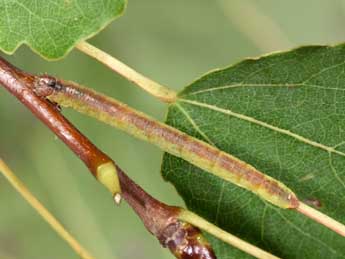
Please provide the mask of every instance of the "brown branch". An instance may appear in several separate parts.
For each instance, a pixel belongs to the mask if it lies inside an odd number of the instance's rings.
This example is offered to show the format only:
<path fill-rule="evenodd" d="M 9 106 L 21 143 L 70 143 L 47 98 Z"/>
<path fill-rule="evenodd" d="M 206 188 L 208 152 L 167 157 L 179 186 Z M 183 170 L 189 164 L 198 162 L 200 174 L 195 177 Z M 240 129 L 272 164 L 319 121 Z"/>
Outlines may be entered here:
<path fill-rule="evenodd" d="M 148 230 L 157 237 L 160 242 L 164 247 L 168 247 L 173 254 L 178 258 L 185 259 L 215 259 L 216 257 L 210 245 L 203 237 L 199 229 L 188 223 L 179 220 L 179 214 L 185 210 L 178 207 L 170 206 L 160 202 L 148 194 L 140 187 L 136 184 L 120 169 L 118 173 L 124 198 L 135 211 L 141 219 Z"/>
<path fill-rule="evenodd" d="M 169 248 L 177 258 L 188 259 L 209 259 L 216 258 L 211 247 L 202 237 L 199 229 L 178 219 L 181 209 L 161 203 L 152 197 L 136 184 L 115 164 L 113 160 L 101 151 L 86 137 L 73 126 L 60 112 L 54 104 L 45 99 L 44 94 L 34 87 L 37 81 L 37 77 L 19 70 L 4 60 L 0 58 L 0 83 L 29 109 L 38 118 L 56 134 L 87 166 L 95 177 L 102 182 L 102 178 L 99 174 L 100 168 L 109 163 L 114 166 L 117 175 L 118 175 L 124 199 L 128 202 L 142 220 L 147 229 L 158 238 L 162 245 Z"/>
<path fill-rule="evenodd" d="M 0 59 L 0 83 L 13 95 L 19 100 L 38 118 L 56 134 L 86 165 L 94 176 L 104 184 L 113 194 L 118 200 L 118 195 L 116 195 L 120 190 L 116 172 L 113 175 L 114 177 L 106 177 L 113 174 L 108 172 L 114 167 L 112 160 L 108 156 L 98 149 L 83 135 L 66 119 L 60 113 L 56 105 L 43 98 L 38 96 L 34 91 L 34 82 L 36 82 L 37 78 L 16 68 L 3 59 Z"/>

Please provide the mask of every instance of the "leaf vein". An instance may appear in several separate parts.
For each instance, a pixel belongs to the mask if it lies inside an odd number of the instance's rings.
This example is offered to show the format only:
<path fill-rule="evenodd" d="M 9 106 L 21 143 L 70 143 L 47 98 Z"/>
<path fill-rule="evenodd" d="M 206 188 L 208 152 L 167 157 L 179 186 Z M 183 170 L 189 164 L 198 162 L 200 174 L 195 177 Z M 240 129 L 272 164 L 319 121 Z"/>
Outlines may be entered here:
<path fill-rule="evenodd" d="M 280 133 L 291 137 L 307 144 L 326 151 L 328 152 L 337 154 L 345 157 L 345 153 L 342 152 L 337 150 L 336 149 L 309 139 L 290 131 L 286 129 L 283 129 L 265 122 L 246 115 L 234 112 L 228 109 L 221 108 L 217 106 L 191 100 L 183 99 L 180 98 L 179 101 L 193 105 L 216 111 L 227 115 L 232 116 L 245 121 L 267 128 Z"/>
<path fill-rule="evenodd" d="M 312 79 L 325 72 L 333 69 L 343 65 L 345 64 L 345 61 L 342 62 L 323 69 L 314 74 L 313 74 L 308 78 L 301 82 L 291 83 L 273 83 L 275 84 L 269 83 L 263 83 L 259 84 L 255 83 L 247 83 L 241 82 L 223 86 L 218 86 L 193 92 L 186 95 L 184 96 L 189 96 L 207 92 L 210 92 L 232 88 L 241 87 L 290 87 L 307 86 L 324 89 L 328 90 L 332 90 L 345 91 L 345 89 L 337 88 L 328 88 L 320 85 L 314 84 L 308 84 L 307 82 L 311 81 Z M 269 66 L 259 70 L 260 71 L 266 69 L 271 66 Z M 248 75 L 251 76 L 252 74 Z M 257 72 L 259 71 L 254 71 Z"/>
<path fill-rule="evenodd" d="M 282 214 L 279 210 L 280 209 L 273 208 L 273 207 L 269 205 L 271 207 L 275 210 L 276 210 L 278 215 L 283 219 L 292 227 L 300 233 L 305 236 L 317 242 L 326 248 L 334 254 L 338 254 L 338 252 L 331 247 L 326 244 L 322 241 L 313 236 L 308 233 L 304 232 L 302 229 L 292 222 Z"/>
<path fill-rule="evenodd" d="M 175 105 L 183 114 L 193 127 L 205 140 L 214 146 L 216 145 L 210 140 L 210 139 L 199 127 L 191 117 L 186 110 L 177 103 L 175 103 Z"/>

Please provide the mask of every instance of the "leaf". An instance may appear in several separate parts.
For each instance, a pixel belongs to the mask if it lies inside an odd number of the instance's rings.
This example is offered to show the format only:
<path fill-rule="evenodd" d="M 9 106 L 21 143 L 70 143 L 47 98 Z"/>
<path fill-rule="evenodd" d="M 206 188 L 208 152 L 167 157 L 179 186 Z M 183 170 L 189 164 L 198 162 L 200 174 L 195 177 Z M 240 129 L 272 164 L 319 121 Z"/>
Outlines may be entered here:
<path fill-rule="evenodd" d="M 21 44 L 25 43 L 31 47 L 37 53 L 48 59 L 55 59 L 63 57 L 66 53 L 70 51 L 77 42 L 89 38 L 98 32 L 122 13 L 125 7 L 126 0 L 45 0 L 2 0 L 0 3 L 0 50 L 12 54 Z"/>
<path fill-rule="evenodd" d="M 179 100 L 169 107 L 167 123 L 191 135 L 198 137 L 243 160 L 265 173 L 281 181 L 294 191 L 302 201 L 320 205 L 319 210 L 345 224 L 345 44 L 334 47 L 314 46 L 300 48 L 289 52 L 275 54 L 255 59 L 246 60 L 228 68 L 217 70 L 205 75 L 184 89 L 179 95 Z M 300 214 L 295 211 L 280 209 L 260 199 L 252 193 L 207 173 L 176 157 L 166 154 L 163 159 L 162 172 L 165 179 L 173 183 L 190 209 L 226 230 L 283 258 L 345 258 L 345 239 Z M 244 258 L 249 257 L 216 239 L 211 238 L 218 258 Z"/>

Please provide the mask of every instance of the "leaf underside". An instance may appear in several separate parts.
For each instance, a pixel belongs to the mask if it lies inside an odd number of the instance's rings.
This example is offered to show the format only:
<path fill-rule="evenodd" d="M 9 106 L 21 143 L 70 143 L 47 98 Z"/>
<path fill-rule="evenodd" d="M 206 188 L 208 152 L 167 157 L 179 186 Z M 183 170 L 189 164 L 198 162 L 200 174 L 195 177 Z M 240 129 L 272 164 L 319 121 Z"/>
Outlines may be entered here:
<path fill-rule="evenodd" d="M 208 142 L 256 167 L 263 172 L 281 181 L 294 191 L 301 201 L 322 206 L 317 209 L 345 224 L 345 44 L 333 47 L 319 46 L 304 47 L 288 52 L 275 54 L 257 59 L 249 59 L 228 68 L 215 71 L 205 75 L 184 89 L 179 95 L 179 100 L 169 107 L 167 123 L 189 134 Z M 189 208 L 224 229 L 250 242 L 283 258 L 345 258 L 345 239 L 320 225 L 294 211 L 280 209 L 271 205 L 249 192 L 203 171 L 176 157 L 166 154 L 163 159 L 162 172 L 165 179 L 173 183 Z M 219 259 L 250 257 L 214 238 L 210 238 Z"/>
<path fill-rule="evenodd" d="M 122 13 L 125 7 L 126 0 L 28 0 L 0 0 L 0 49 L 8 54 L 12 54 L 21 44 L 25 43 L 32 48 L 35 52 L 48 59 L 57 59 L 62 57 L 68 53 L 78 41 L 84 40 L 94 35 Z"/>

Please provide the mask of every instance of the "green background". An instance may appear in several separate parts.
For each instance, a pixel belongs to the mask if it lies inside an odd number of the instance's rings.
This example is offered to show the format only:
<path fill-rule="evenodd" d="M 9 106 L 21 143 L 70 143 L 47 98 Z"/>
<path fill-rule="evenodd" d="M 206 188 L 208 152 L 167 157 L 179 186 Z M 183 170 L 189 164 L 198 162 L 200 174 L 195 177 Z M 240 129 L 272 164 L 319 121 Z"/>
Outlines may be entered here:
<path fill-rule="evenodd" d="M 163 1 L 157 0 L 130 0 L 125 15 L 114 22 L 90 42 L 120 59 L 142 73 L 177 90 L 209 70 L 236 62 L 246 57 L 308 44 L 330 44 L 342 42 L 345 36 L 343 29 L 345 17 L 345 1 L 333 0 L 278 1 L 274 0 L 251 1 L 243 0 L 188 0 Z M 0 87 L 0 155 L 48 208 L 96 257 L 102 259 L 115 258 L 119 259 L 140 258 L 173 258 L 146 230 L 137 217 L 124 202 L 119 208 L 114 206 L 106 190 L 92 178 L 81 162 L 19 103 Z M 13 189 L 0 175 L 0 259 L 43 259 L 78 258 L 72 251 Z M 13 57 L 2 55 L 18 66 L 31 72 L 48 73 L 84 84 L 118 99 L 163 121 L 167 107 L 135 87 L 92 59 L 74 50 L 63 61 L 47 62 L 31 52 L 27 47 L 21 47 Z M 164 182 L 159 174 L 162 154 L 158 149 L 107 126 L 69 110 L 64 113 L 98 146 L 115 159 L 126 172 L 150 193 L 161 200 L 171 204 L 184 205 L 171 184 Z"/>

